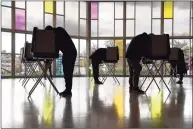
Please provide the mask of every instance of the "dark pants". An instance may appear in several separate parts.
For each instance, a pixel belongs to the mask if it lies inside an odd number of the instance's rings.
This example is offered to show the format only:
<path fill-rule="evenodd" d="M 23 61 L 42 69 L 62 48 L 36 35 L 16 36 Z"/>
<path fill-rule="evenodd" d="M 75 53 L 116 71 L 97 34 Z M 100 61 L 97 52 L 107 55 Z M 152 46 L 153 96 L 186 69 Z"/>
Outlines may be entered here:
<path fill-rule="evenodd" d="M 100 80 L 98 79 L 99 77 L 99 69 L 100 61 L 99 61 L 95 59 L 91 59 L 92 61 L 92 65 L 93 71 L 94 81 L 97 82 Z"/>
<path fill-rule="evenodd" d="M 75 50 L 74 52 L 69 54 L 65 54 L 63 53 L 62 61 L 63 67 L 64 78 L 66 83 L 66 91 L 69 91 L 70 92 L 72 88 L 72 84 L 73 74 L 75 63 L 77 55 L 77 53 Z"/>
<path fill-rule="evenodd" d="M 183 73 L 180 73 L 180 79 L 179 77 L 180 81 L 183 81 Z"/>
<path fill-rule="evenodd" d="M 174 63 L 169 63 L 171 64 L 171 68 L 170 75 L 174 75 L 175 78 L 176 76 L 176 64 Z"/>
<path fill-rule="evenodd" d="M 175 64 L 177 63 L 171 63 L 171 67 L 172 67 L 170 74 L 170 75 L 174 75 L 174 77 L 177 77 L 177 72 L 180 76 L 179 80 L 180 79 L 181 82 L 183 80 L 183 76 L 184 72 L 182 70 L 181 71 L 179 67 L 180 67 L 182 66 Z M 179 71 L 176 71 L 176 66 L 178 67 L 177 70 Z M 172 71 L 172 69 L 173 69 L 173 70 Z"/>
<path fill-rule="evenodd" d="M 133 60 L 129 59 L 127 59 L 127 63 L 128 61 L 130 75 L 129 82 L 131 88 L 138 88 L 138 85 L 140 73 L 142 69 L 142 68 L 140 64 L 140 59 Z"/>

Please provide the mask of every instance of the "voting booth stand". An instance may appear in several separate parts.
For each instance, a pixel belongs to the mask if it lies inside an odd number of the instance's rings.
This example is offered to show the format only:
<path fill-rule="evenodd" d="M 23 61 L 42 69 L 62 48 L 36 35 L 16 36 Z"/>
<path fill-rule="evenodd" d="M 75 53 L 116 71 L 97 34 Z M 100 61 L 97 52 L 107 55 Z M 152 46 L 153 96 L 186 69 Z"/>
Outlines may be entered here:
<path fill-rule="evenodd" d="M 106 77 L 105 75 L 102 79 L 103 84 L 106 80 L 108 75 L 111 75 L 113 78 L 115 82 L 116 83 L 120 84 L 120 83 L 115 75 L 115 66 L 116 64 L 119 60 L 119 52 L 118 47 L 107 47 L 106 60 L 102 63 L 106 66 L 107 70 L 105 73 L 106 73 Z"/>
<path fill-rule="evenodd" d="M 20 53 L 21 61 L 22 65 L 23 63 L 26 69 L 25 73 L 25 77 L 22 82 L 22 86 L 25 87 L 26 87 L 26 86 L 30 79 L 33 79 L 33 81 L 37 81 L 37 78 L 30 78 L 34 76 L 35 77 L 37 77 L 38 76 L 35 70 L 36 70 L 36 69 L 38 65 L 37 61 L 32 58 L 31 51 L 32 44 L 27 42 L 26 42 L 23 48 L 21 48 Z M 40 84 L 44 86 L 45 86 L 43 82 L 41 81 L 40 80 Z M 20 81 L 23 79 L 21 78 L 19 81 Z"/>

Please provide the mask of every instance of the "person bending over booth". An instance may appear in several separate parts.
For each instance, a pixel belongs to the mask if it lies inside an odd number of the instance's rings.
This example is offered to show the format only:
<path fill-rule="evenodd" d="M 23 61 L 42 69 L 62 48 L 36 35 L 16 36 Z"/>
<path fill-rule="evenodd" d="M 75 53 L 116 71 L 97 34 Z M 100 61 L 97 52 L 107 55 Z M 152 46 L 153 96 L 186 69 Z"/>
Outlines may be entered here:
<path fill-rule="evenodd" d="M 184 74 L 187 74 L 187 71 L 185 61 L 183 50 L 180 49 L 180 48 L 176 48 L 180 51 L 178 51 L 179 53 L 179 60 L 176 62 L 170 62 L 171 66 L 172 69 L 171 68 L 171 73 L 169 74 L 173 75 L 173 73 L 176 78 L 176 74 L 179 74 L 180 76 L 179 81 L 175 82 L 178 84 L 183 84 L 183 78 Z M 173 68 L 174 72 L 172 72 L 172 70 Z M 177 70 L 176 72 L 176 68 L 177 66 Z"/>
<path fill-rule="evenodd" d="M 59 50 L 60 51 L 63 53 L 62 60 L 63 69 L 64 77 L 66 85 L 66 89 L 62 92 L 59 94 L 63 97 L 68 97 L 72 96 L 72 91 L 71 93 L 72 88 L 73 72 L 77 55 L 77 51 L 75 46 L 71 38 L 64 28 L 60 27 L 54 28 L 52 26 L 48 26 L 44 29 L 47 30 L 54 30 L 55 34 L 55 39 L 56 47 L 59 54 Z"/>
<path fill-rule="evenodd" d="M 98 49 L 93 53 L 91 54 L 89 58 L 91 59 L 92 66 L 93 70 L 93 73 L 95 84 L 103 84 L 103 83 L 99 81 L 99 64 L 103 62 L 104 60 L 105 62 L 107 49 L 105 48 L 100 48 Z"/>
<path fill-rule="evenodd" d="M 133 38 L 130 43 L 127 49 L 125 57 L 127 58 L 127 60 L 129 68 L 130 76 L 129 80 L 130 88 L 130 92 L 134 92 L 142 94 L 144 94 L 144 91 L 140 90 L 138 86 L 139 79 L 140 73 L 141 69 L 142 71 L 142 67 L 140 63 L 140 62 L 142 58 L 150 55 L 151 43 L 151 35 L 154 35 L 152 34 L 148 34 L 144 32 L 144 33 L 138 35 Z"/>

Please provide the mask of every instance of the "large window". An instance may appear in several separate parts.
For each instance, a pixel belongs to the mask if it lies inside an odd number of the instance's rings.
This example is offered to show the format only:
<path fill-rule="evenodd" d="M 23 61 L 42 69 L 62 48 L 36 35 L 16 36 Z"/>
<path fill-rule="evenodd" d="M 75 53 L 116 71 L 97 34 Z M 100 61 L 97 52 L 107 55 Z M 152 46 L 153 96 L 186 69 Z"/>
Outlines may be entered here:
<path fill-rule="evenodd" d="M 153 10 L 152 15 L 152 33 L 156 34 L 160 34 L 161 32 L 161 2 L 152 2 L 152 12 Z"/>
<path fill-rule="evenodd" d="M 27 30 L 32 31 L 34 26 L 35 26 L 41 29 L 43 28 L 43 20 L 44 22 L 43 18 L 44 20 L 43 15 L 43 2 L 28 1 L 27 4 L 26 10 L 27 20 L 26 18 L 27 24 Z M 34 8 L 35 6 L 35 10 Z"/>
<path fill-rule="evenodd" d="M 74 44 L 75 44 L 75 45 L 77 52 L 77 57 L 75 63 L 74 71 L 74 75 L 79 75 L 80 71 L 79 73 L 80 70 L 79 67 L 80 69 L 80 65 L 79 61 L 80 63 L 79 56 L 79 40 L 77 39 L 72 39 Z"/>
<path fill-rule="evenodd" d="M 174 36 L 190 36 L 189 30 L 190 28 L 189 24 L 190 20 L 190 2 L 176 2 L 178 1 L 174 2 L 174 20 L 173 18 L 174 26 L 173 30 L 174 32 Z M 182 17 L 183 15 L 183 19 Z"/>
<path fill-rule="evenodd" d="M 127 60 L 126 61 L 126 75 L 130 75 L 129 68 L 129 66 Z M 132 40 L 128 39 L 126 41 L 126 46 L 125 51 L 127 51 L 127 49 L 131 41 Z"/>
<path fill-rule="evenodd" d="M 12 45 L 11 47 L 12 42 L 11 40 L 12 38 L 11 33 L 7 32 L 2 32 L 1 36 L 2 38 L 2 44 L 1 48 L 2 46 L 1 55 L 1 72 L 2 76 L 10 76 L 11 74 L 11 62 L 12 64 L 11 60 L 12 61 L 11 49 Z"/>
<path fill-rule="evenodd" d="M 114 22 L 115 26 L 115 32 L 114 36 L 117 37 L 123 37 L 123 2 L 115 2 L 115 15 L 114 13 L 115 17 L 115 24 Z"/>
<path fill-rule="evenodd" d="M 61 1 L 57 1 L 56 4 L 56 27 L 64 27 L 64 3 L 66 2 Z"/>
<path fill-rule="evenodd" d="M 77 49 L 77 57 L 74 70 L 74 75 L 79 75 L 88 76 L 89 61 L 88 60 L 89 55 L 97 49 L 100 48 L 105 48 L 109 46 L 118 46 L 120 58 L 115 68 L 115 75 L 129 75 L 129 68 L 123 50 L 125 51 L 133 37 L 144 32 L 148 33 L 160 34 L 164 33 L 169 34 L 171 38 L 169 46 L 182 48 L 184 52 L 189 75 L 192 74 L 191 69 L 190 60 L 192 56 L 193 12 L 193 1 L 152 1 L 144 2 L 140 1 L 125 2 L 121 1 L 111 2 L 100 2 L 94 1 L 90 2 L 76 1 L 72 2 L 68 1 L 46 1 L 42 2 L 32 1 L 6 1 L 1 2 L 2 10 L 2 47 L 1 54 L 3 76 L 17 75 L 23 75 L 26 71 L 23 65 L 21 65 L 20 50 L 27 40 L 30 44 L 32 41 L 32 35 L 33 27 L 37 27 L 41 29 L 48 25 L 51 25 L 55 27 L 64 27 L 71 37 Z M 62 59 L 61 60 L 62 54 L 60 51 L 60 57 L 52 64 L 57 67 L 53 69 L 57 76 L 63 76 Z M 147 69 L 144 67 L 141 73 L 143 75 L 147 74 Z M 164 67 L 164 74 L 168 75 L 169 74 Z M 163 4 L 163 12 L 161 12 L 162 6 Z M 90 45 L 90 53 L 89 53 L 88 49 Z M 163 19 L 164 24 L 160 23 Z M 15 8 L 11 6 L 15 4 Z"/>
<path fill-rule="evenodd" d="M 80 65 L 79 63 L 80 71 L 80 75 L 86 75 L 86 70 L 88 63 L 87 58 L 87 54 L 86 47 L 87 49 L 87 44 L 86 40 L 82 39 L 79 40 L 80 48 L 80 52 L 79 57 L 80 63 L 79 61 Z"/>
<path fill-rule="evenodd" d="M 140 34 L 144 32 L 149 33 L 151 33 L 151 2 L 136 2 L 136 27 L 135 35 L 136 35 Z"/>
<path fill-rule="evenodd" d="M 79 21 L 78 23 L 79 15 L 79 2 L 65 2 L 65 28 L 70 35 L 78 36 L 78 25 Z"/>
<path fill-rule="evenodd" d="M 98 18 L 99 22 L 99 36 L 102 37 L 113 37 L 114 35 L 114 2 L 99 2 L 99 20 Z"/>
<path fill-rule="evenodd" d="M 21 64 L 21 57 L 20 52 L 21 54 L 21 48 L 24 47 L 25 41 L 25 34 L 21 33 L 16 33 L 15 36 L 15 75 L 24 75 L 25 73 L 25 68 L 23 64 L 22 62 Z"/>
<path fill-rule="evenodd" d="M 124 57 L 123 50 L 123 40 L 115 40 L 114 42 L 115 46 L 117 46 L 119 50 L 119 60 L 117 64 L 116 63 L 115 74 L 118 75 L 123 75 L 123 61 Z"/>
<path fill-rule="evenodd" d="M 16 9 L 15 12 L 15 29 L 18 30 L 25 30 L 25 10 L 20 9 Z"/>
<path fill-rule="evenodd" d="M 11 8 L 6 7 L 2 7 L 2 12 L 5 12 L 3 13 L 2 14 L 2 28 L 6 28 L 11 29 L 11 25 L 12 17 L 11 12 Z"/>

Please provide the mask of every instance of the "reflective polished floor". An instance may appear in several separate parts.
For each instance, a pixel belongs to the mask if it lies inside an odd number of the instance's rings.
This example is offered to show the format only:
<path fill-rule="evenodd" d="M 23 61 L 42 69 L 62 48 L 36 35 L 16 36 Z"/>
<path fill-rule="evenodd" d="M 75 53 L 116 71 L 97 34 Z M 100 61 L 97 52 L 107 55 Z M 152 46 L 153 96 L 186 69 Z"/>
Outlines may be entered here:
<path fill-rule="evenodd" d="M 28 93 L 35 82 L 32 80 L 27 84 L 26 88 L 22 87 L 20 79 L 2 79 L 2 128 L 79 128 L 125 128 L 136 127 L 149 128 L 153 127 L 158 128 L 179 128 L 183 127 L 188 128 L 192 128 L 192 79 L 188 77 L 184 79 L 184 85 L 179 85 L 174 83 L 170 83 L 169 86 L 171 93 L 170 95 L 163 83 L 159 83 L 159 78 L 156 78 L 161 90 L 160 93 L 154 82 L 150 87 L 146 94 L 147 95 L 137 95 L 133 93 L 129 93 L 129 89 L 128 78 L 118 78 L 120 85 L 116 84 L 112 78 L 107 78 L 106 82 L 102 85 L 96 85 L 86 77 L 80 77 L 82 78 L 75 77 L 73 81 L 73 94 L 72 98 L 60 98 L 55 92 L 48 81 L 43 80 L 47 86 L 38 85 L 30 99 L 28 99 Z M 55 78 L 54 81 L 59 91 L 63 91 L 65 88 L 65 83 L 63 78 Z M 142 88 L 145 89 L 151 80 L 149 78 Z M 166 83 L 169 83 L 169 78 L 165 78 Z"/>

